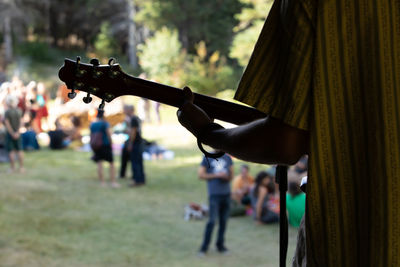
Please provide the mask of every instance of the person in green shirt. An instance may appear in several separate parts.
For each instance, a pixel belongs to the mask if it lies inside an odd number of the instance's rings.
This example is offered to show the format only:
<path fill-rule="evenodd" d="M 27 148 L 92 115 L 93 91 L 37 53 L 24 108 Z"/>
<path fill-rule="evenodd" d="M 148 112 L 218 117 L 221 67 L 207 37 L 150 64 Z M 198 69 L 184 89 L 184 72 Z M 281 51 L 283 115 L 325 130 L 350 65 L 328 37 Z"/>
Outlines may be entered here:
<path fill-rule="evenodd" d="M 289 224 L 294 227 L 299 227 L 300 225 L 301 220 L 305 212 L 305 207 L 306 195 L 302 192 L 298 183 L 298 182 L 294 181 L 290 181 L 288 185 L 288 192 L 286 196 L 287 209 L 288 217 Z"/>

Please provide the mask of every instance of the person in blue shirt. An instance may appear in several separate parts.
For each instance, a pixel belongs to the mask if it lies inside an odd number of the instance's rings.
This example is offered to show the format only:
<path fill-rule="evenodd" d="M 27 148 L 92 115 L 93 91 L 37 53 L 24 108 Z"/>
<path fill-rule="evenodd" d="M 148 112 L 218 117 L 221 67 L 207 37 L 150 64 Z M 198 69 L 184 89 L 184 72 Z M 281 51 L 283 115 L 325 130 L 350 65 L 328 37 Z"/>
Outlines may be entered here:
<path fill-rule="evenodd" d="M 97 115 L 95 122 L 91 123 L 90 127 L 91 137 L 93 133 L 102 132 L 102 144 L 100 149 L 93 151 L 92 161 L 93 159 L 97 164 L 98 177 L 102 186 L 106 185 L 104 181 L 103 174 L 103 167 L 102 162 L 105 161 L 109 162 L 110 166 L 110 174 L 111 186 L 116 188 L 121 186 L 115 181 L 115 173 L 113 159 L 112 146 L 112 142 L 109 123 L 104 119 L 104 110 L 99 109 Z"/>
<path fill-rule="evenodd" d="M 207 253 L 215 223 L 218 216 L 219 222 L 219 227 L 216 245 L 218 252 L 225 253 L 228 251 L 224 243 L 224 237 L 228 219 L 229 218 L 230 200 L 231 191 L 230 186 L 230 182 L 233 176 L 233 161 L 229 155 L 225 154 L 225 155 L 217 159 L 208 158 L 207 160 L 204 156 L 198 171 L 198 175 L 201 180 L 207 181 L 207 185 L 209 201 L 209 219 L 206 225 L 203 242 L 200 249 L 199 254 L 204 255 Z"/>
<path fill-rule="evenodd" d="M 31 123 L 27 122 L 24 124 L 26 130 L 25 132 L 21 134 L 22 142 L 22 149 L 25 150 L 31 151 L 32 150 L 39 150 L 40 148 L 39 144 L 38 144 L 36 132 L 33 129 Z"/>

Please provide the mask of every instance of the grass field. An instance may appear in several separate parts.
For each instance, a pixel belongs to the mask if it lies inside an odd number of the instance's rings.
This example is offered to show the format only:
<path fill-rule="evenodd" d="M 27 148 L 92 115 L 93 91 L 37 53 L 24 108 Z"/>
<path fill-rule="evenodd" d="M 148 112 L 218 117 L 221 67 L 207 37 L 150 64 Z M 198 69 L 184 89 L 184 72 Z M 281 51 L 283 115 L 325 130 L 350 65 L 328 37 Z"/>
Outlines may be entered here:
<path fill-rule="evenodd" d="M 232 252 L 228 255 L 219 255 L 213 248 L 205 258 L 199 258 L 196 253 L 202 238 L 205 221 L 193 221 L 187 222 L 183 220 L 183 207 L 190 202 L 207 203 L 205 184 L 197 179 L 196 172 L 201 155 L 195 146 L 194 140 L 186 131 L 171 121 L 159 126 L 152 125 L 144 127 L 144 135 L 148 138 L 157 141 L 175 152 L 175 159 L 168 161 L 145 161 L 148 186 L 132 189 L 126 187 L 127 181 L 120 182 L 124 185 L 120 189 L 101 188 L 96 179 L 95 165 L 89 160 L 91 153 L 70 151 L 51 151 L 45 148 L 38 152 L 25 153 L 27 174 L 7 174 L 8 164 L 0 164 L 0 266 L 41 266 L 168 266 L 278 266 L 279 225 L 256 226 L 251 217 L 230 218 L 226 239 L 227 246 Z M 289 228 L 289 243 L 288 264 L 293 254 L 297 229 Z M 250 171 L 254 174 L 267 166 L 252 164 Z M 237 174 L 240 162 L 235 160 L 235 169 Z"/>

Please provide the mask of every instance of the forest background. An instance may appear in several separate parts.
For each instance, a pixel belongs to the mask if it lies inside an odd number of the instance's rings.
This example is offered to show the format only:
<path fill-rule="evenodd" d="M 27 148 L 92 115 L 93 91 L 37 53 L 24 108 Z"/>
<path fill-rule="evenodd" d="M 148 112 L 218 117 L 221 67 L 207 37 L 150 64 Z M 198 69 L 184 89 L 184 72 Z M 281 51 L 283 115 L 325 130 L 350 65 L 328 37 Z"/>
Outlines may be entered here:
<path fill-rule="evenodd" d="M 58 81 L 55 70 L 62 65 L 63 58 L 81 56 L 86 60 L 97 56 L 103 63 L 110 57 L 116 58 L 121 64 L 126 72 L 136 75 L 144 73 L 147 78 L 178 87 L 188 85 L 196 91 L 210 95 L 215 95 L 221 91 L 235 88 L 242 72 L 247 63 L 264 21 L 273 1 L 267 0 L 101 0 L 0 0 L 0 70 L 2 74 L 0 81 L 15 75 L 20 76 L 24 81 L 35 80 L 44 80 L 54 96 Z"/>

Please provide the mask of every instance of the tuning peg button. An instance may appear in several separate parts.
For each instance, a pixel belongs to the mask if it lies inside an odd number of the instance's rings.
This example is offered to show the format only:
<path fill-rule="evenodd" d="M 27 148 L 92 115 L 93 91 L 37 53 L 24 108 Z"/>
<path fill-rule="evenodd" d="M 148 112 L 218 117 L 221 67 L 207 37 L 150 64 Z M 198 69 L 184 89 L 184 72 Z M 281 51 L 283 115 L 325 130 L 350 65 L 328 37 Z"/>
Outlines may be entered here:
<path fill-rule="evenodd" d="M 73 90 L 72 91 L 68 93 L 68 98 L 73 99 L 76 97 L 77 93 Z"/>
<path fill-rule="evenodd" d="M 95 66 L 101 65 L 100 64 L 99 60 L 100 59 L 94 58 L 90 60 L 90 64 L 91 64 Z"/>
<path fill-rule="evenodd" d="M 87 96 L 83 97 L 83 102 L 87 104 L 89 104 L 92 100 L 92 96 L 91 98 L 89 93 L 88 92 Z"/>
<path fill-rule="evenodd" d="M 102 101 L 100 105 L 99 106 L 99 110 L 104 110 L 105 105 L 105 101 L 103 98 Z"/>

